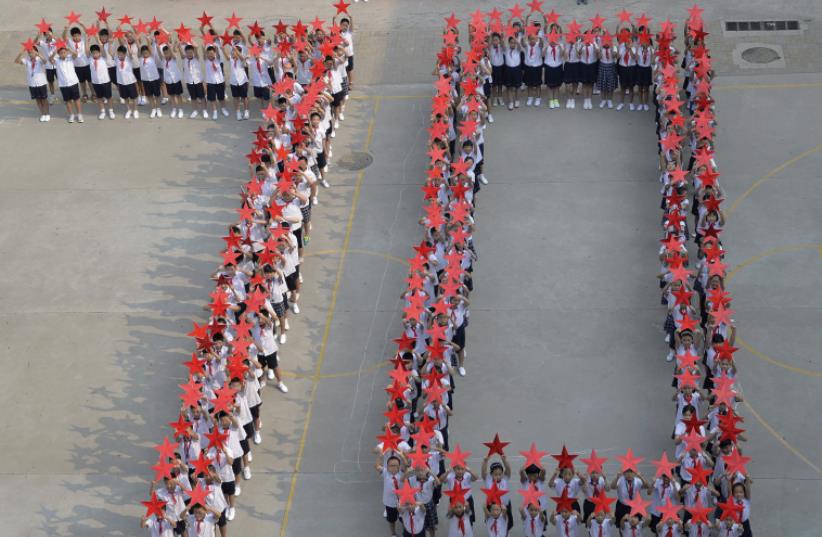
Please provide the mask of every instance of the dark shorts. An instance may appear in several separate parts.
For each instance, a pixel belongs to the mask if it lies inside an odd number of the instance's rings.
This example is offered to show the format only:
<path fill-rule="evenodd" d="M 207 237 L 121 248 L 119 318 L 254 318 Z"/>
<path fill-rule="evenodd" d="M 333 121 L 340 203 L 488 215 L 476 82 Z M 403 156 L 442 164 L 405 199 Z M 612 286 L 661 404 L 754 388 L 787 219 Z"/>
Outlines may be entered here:
<path fill-rule="evenodd" d="M 261 365 L 270 369 L 275 369 L 279 366 L 277 351 L 268 355 L 258 354 L 257 358 Z M 284 304 L 281 301 L 280 304 Z"/>
<path fill-rule="evenodd" d="M 649 65 L 648 67 L 637 66 L 635 69 L 635 82 L 637 86 L 643 87 L 647 87 L 651 86 L 653 82 L 652 69 Z"/>
<path fill-rule="evenodd" d="M 223 510 L 217 522 L 217 527 L 221 528 L 225 527 L 227 524 L 227 520 L 225 514 L 225 510 Z"/>
<path fill-rule="evenodd" d="M 46 69 L 47 82 L 52 83 L 56 80 L 56 69 Z"/>
<path fill-rule="evenodd" d="M 348 72 L 353 71 L 354 67 L 354 56 L 349 56 L 347 60 L 346 72 Z"/>
<path fill-rule="evenodd" d="M 580 62 L 579 67 L 579 81 L 586 85 L 590 85 L 595 83 L 597 78 L 598 70 L 598 65 L 596 62 L 588 64 Z"/>
<path fill-rule="evenodd" d="M 225 496 L 233 496 L 236 491 L 236 486 L 234 481 L 227 482 L 223 481 L 221 484 L 221 490 Z"/>
<path fill-rule="evenodd" d="M 546 86 L 550 88 L 556 88 L 562 85 L 563 81 L 563 67 L 561 66 L 552 67 L 546 65 L 544 68 L 544 78 Z"/>
<path fill-rule="evenodd" d="M 299 229 L 295 230 L 292 232 L 297 240 L 298 249 L 299 248 L 303 248 L 304 246 L 303 235 L 303 231 L 304 227 L 301 226 Z"/>
<path fill-rule="evenodd" d="M 324 168 L 327 164 L 327 160 L 324 152 L 320 152 L 319 154 L 318 152 L 316 159 L 318 168 L 320 169 Z"/>
<path fill-rule="evenodd" d="M 168 95 L 182 95 L 183 91 L 182 84 L 181 80 L 171 84 L 166 84 L 166 87 Z"/>
<path fill-rule="evenodd" d="M 133 73 L 135 77 L 138 82 L 142 81 L 140 74 L 140 69 L 138 68 L 133 68 Z"/>
<path fill-rule="evenodd" d="M 119 94 L 121 98 L 126 99 L 137 99 L 138 95 L 137 85 L 136 83 L 126 84 L 118 84 Z"/>
<path fill-rule="evenodd" d="M 492 84 L 497 87 L 501 87 L 505 85 L 504 70 L 504 65 L 500 66 L 492 66 Z"/>
<path fill-rule="evenodd" d="M 579 82 L 579 76 L 580 62 L 566 62 L 564 66 L 563 73 L 563 82 L 566 84 L 574 84 Z"/>
<path fill-rule="evenodd" d="M 79 84 L 75 84 L 67 87 L 60 87 L 60 91 L 64 102 L 73 101 L 79 100 L 80 97 Z"/>
<path fill-rule="evenodd" d="M 452 339 L 452 342 L 460 347 L 461 349 L 464 348 L 466 339 L 465 328 L 464 324 L 457 328 Z"/>
<path fill-rule="evenodd" d="M 33 87 L 29 87 L 31 99 L 39 100 L 40 99 L 48 99 L 48 89 L 46 84 L 41 86 Z"/>
<path fill-rule="evenodd" d="M 524 68 L 524 82 L 527 87 L 538 87 L 542 85 L 542 66 L 529 66 L 525 65 Z"/>
<path fill-rule="evenodd" d="M 266 101 L 270 101 L 270 89 L 267 87 L 263 87 L 253 86 L 253 94 L 255 98 Z"/>
<path fill-rule="evenodd" d="M 117 71 L 115 66 L 107 67 L 108 71 L 110 80 L 111 81 L 116 83 L 117 77 Z"/>
<path fill-rule="evenodd" d="M 94 92 L 95 97 L 98 99 L 111 99 L 112 95 L 112 87 L 111 82 L 107 82 L 100 84 L 92 84 Z"/>
<path fill-rule="evenodd" d="M 245 99 L 248 95 L 248 84 L 247 82 L 241 85 L 230 85 L 231 96 L 234 98 L 240 98 Z"/>
<path fill-rule="evenodd" d="M 340 92 L 333 94 L 333 99 L 332 106 L 334 107 L 338 107 L 343 103 L 345 95 L 345 91 L 340 91 Z"/>
<path fill-rule="evenodd" d="M 164 69 L 158 67 L 159 80 L 162 86 L 163 83 L 164 85 Z"/>
<path fill-rule="evenodd" d="M 195 84 L 187 84 L 187 90 L 192 100 L 201 100 L 205 98 L 205 94 L 202 83 Z"/>
<path fill-rule="evenodd" d="M 287 307 L 285 301 L 281 301 L 276 303 L 272 303 L 272 308 L 274 311 L 277 317 L 282 317 L 286 314 L 285 313 Z"/>
<path fill-rule="evenodd" d="M 238 457 L 233 460 L 232 465 L 232 470 L 235 475 L 235 476 L 240 474 L 242 472 L 243 466 L 242 457 Z"/>
<path fill-rule="evenodd" d="M 80 83 L 87 82 L 91 83 L 91 70 L 89 65 L 82 67 L 75 67 L 75 72 L 77 76 Z"/>
<path fill-rule="evenodd" d="M 143 83 L 144 91 L 147 96 L 159 97 L 161 93 L 161 79 L 157 79 L 153 80 L 144 80 Z"/>
<path fill-rule="evenodd" d="M 211 102 L 218 101 L 225 101 L 225 83 L 220 83 L 216 84 L 206 84 L 206 97 L 207 101 Z"/>
<path fill-rule="evenodd" d="M 250 407 L 250 411 L 253 419 L 256 420 L 259 418 L 260 414 L 260 408 L 262 404 L 261 402 L 260 404 Z"/>
<path fill-rule="evenodd" d="M 386 518 L 389 523 L 394 523 L 398 520 L 399 516 L 398 509 L 395 507 L 385 506 Z"/>
<path fill-rule="evenodd" d="M 286 284 L 289 291 L 296 291 L 297 287 L 299 275 L 299 265 L 296 269 L 291 275 L 285 277 Z"/>
<path fill-rule="evenodd" d="M 506 87 L 513 88 L 518 88 L 522 85 L 523 79 L 523 71 L 522 64 L 518 66 L 514 67 L 505 66 L 505 83 Z"/>
<path fill-rule="evenodd" d="M 635 66 L 623 67 L 625 66 L 618 65 L 617 70 L 619 82 L 619 86 L 624 90 L 633 88 L 636 83 L 635 76 Z"/>

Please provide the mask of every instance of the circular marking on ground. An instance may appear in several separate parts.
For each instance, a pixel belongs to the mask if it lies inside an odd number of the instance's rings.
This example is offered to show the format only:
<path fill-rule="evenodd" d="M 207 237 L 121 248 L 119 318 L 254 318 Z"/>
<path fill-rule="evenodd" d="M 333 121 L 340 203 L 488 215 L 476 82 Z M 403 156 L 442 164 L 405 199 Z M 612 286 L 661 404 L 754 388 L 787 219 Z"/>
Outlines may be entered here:
<path fill-rule="evenodd" d="M 357 171 L 365 169 L 373 163 L 373 157 L 370 153 L 362 151 L 355 151 L 346 154 L 336 161 L 338 166 L 350 171 Z"/>
<path fill-rule="evenodd" d="M 741 52 L 742 59 L 750 63 L 763 64 L 767 64 L 779 60 L 781 57 L 779 53 L 772 48 L 760 46 L 754 46 L 746 49 Z"/>

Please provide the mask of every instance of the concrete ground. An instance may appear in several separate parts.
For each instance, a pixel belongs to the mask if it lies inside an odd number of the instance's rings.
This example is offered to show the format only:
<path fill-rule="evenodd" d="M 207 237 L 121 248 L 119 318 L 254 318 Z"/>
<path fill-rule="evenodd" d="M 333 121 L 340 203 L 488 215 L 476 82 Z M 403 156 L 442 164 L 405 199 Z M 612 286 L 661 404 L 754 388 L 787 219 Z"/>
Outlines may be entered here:
<path fill-rule="evenodd" d="M 4 536 L 135 536 L 155 453 L 151 448 L 168 430 L 190 347 L 191 320 L 200 322 L 226 225 L 234 219 L 251 122 L 38 123 L 26 99 L 21 70 L 8 62 L 36 19 L 63 16 L 64 3 L 0 1 L 0 251 L 9 275 L 0 284 L 4 374 L 0 377 L 0 405 L 7 409 L 0 462 L 0 517 Z M 479 195 L 478 262 L 473 299 L 467 377 L 459 381 L 452 434 L 478 461 L 483 443 L 497 432 L 524 450 L 532 439 L 546 450 L 594 448 L 610 457 L 632 446 L 641 456 L 671 448 L 670 367 L 665 362 L 655 276 L 659 213 L 651 114 L 573 110 L 497 113 L 497 123 L 487 132 L 488 186 Z M 254 478 L 245 485 L 232 535 L 384 535 L 372 450 L 385 400 L 382 363 L 398 328 L 402 262 L 417 239 L 434 39 L 450 10 L 488 9 L 495 4 L 483 2 L 372 0 L 352 7 L 358 25 L 357 86 L 335 145 L 331 190 L 323 192 L 307 261 L 302 312 L 282 353 L 291 392 L 264 394 L 264 443 L 255 451 Z M 718 153 L 729 213 L 726 239 L 742 348 L 739 355 L 758 535 L 815 536 L 822 521 L 822 72 L 818 48 L 822 7 L 813 1 L 705 3 L 718 77 Z M 722 34 L 721 20 L 801 19 L 807 28 L 798 36 L 734 37 Z M 775 42 L 784 47 L 786 67 L 750 69 L 735 63 L 731 52 L 741 42 Z M 266 22 L 333 14 L 327 1 L 275 2 Z M 141 2 L 141 14 L 177 21 L 205 9 L 226 16 L 222 7 Z M 630 2 L 630 9 L 681 21 L 689 2 Z M 623 6 L 593 1 L 587 8 L 560 1 L 558 11 L 586 19 L 597 11 L 612 17 Z M 344 168 L 352 151 L 370 151 L 375 162 L 361 173 Z M 232 3 L 239 15 L 270 12 L 272 5 L 247 1 Z M 89 1 L 74 2 L 81 14 L 100 8 Z"/>

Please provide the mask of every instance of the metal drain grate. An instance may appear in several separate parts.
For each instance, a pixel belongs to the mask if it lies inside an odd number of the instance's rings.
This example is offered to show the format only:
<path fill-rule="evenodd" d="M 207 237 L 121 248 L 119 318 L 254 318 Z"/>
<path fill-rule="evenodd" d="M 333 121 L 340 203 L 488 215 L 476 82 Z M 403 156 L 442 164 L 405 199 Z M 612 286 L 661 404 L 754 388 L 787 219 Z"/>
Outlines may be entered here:
<path fill-rule="evenodd" d="M 780 21 L 725 21 L 725 31 L 742 31 L 746 32 L 755 31 L 769 32 L 776 31 L 795 31 L 800 30 L 800 23 L 796 20 L 784 20 Z"/>
<path fill-rule="evenodd" d="M 760 46 L 755 46 L 743 50 L 741 54 L 742 59 L 748 62 L 758 64 L 768 64 L 781 59 L 780 54 L 775 50 L 771 48 Z"/>

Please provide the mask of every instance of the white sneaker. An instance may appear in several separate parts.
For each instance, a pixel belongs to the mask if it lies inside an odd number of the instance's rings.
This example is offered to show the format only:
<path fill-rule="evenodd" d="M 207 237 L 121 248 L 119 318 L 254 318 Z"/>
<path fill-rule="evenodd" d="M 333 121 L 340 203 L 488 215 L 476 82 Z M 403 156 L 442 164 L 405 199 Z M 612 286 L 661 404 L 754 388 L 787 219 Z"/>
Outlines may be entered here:
<path fill-rule="evenodd" d="M 336 136 L 336 130 L 332 130 L 331 137 L 331 138 L 335 138 Z"/>
<path fill-rule="evenodd" d="M 575 98 L 572 98 L 571 101 L 571 108 L 574 109 L 575 109 Z"/>
<path fill-rule="evenodd" d="M 218 111 L 217 113 L 216 111 L 212 113 L 212 119 L 213 121 L 217 121 L 219 116 Z"/>
<path fill-rule="evenodd" d="M 518 98 L 516 101 L 515 99 L 514 106 L 515 108 L 519 108 L 520 106 L 520 101 Z"/>
<path fill-rule="evenodd" d="M 334 122 L 334 129 L 338 129 L 339 127 L 339 122 L 338 120 Z"/>
<path fill-rule="evenodd" d="M 82 114 L 78 114 L 77 117 L 77 122 L 80 123 L 84 123 L 84 118 Z"/>
<path fill-rule="evenodd" d="M 209 119 L 209 112 L 204 110 L 202 114 L 204 119 Z"/>
<path fill-rule="evenodd" d="M 113 108 L 110 108 L 108 111 L 108 115 L 111 120 L 115 119 L 115 112 Z"/>
<path fill-rule="evenodd" d="M 624 107 L 624 103 L 619 103 L 616 108 L 617 111 L 621 111 Z"/>
<path fill-rule="evenodd" d="M 489 123 L 494 123 L 494 119 L 492 115 L 490 114 L 488 114 L 487 118 Z"/>
<path fill-rule="evenodd" d="M 150 113 L 150 117 L 151 119 L 156 118 L 156 109 L 152 109 Z"/>
<path fill-rule="evenodd" d="M 599 106 L 600 109 L 602 109 L 606 106 L 607 102 L 608 101 L 602 100 L 601 99 Z"/>
<path fill-rule="evenodd" d="M 635 109 L 635 105 L 632 103 L 629 104 L 629 109 L 630 111 L 634 111 Z"/>
<path fill-rule="evenodd" d="M 244 466 L 243 471 L 242 473 L 245 480 L 250 480 L 252 477 L 250 466 Z"/>
<path fill-rule="evenodd" d="M 488 184 L 488 180 L 485 178 L 484 174 L 480 174 L 478 177 L 479 181 L 484 185 L 486 185 Z"/>
<path fill-rule="evenodd" d="M 292 308 L 293 313 L 298 314 L 300 313 L 300 309 L 298 304 L 296 302 L 292 304 Z"/>
<path fill-rule="evenodd" d="M 458 369 L 459 375 L 464 377 L 465 375 L 466 377 L 466 371 L 464 367 L 460 366 Z"/>
<path fill-rule="evenodd" d="M 613 108 L 613 104 L 611 99 L 607 100 L 607 108 L 611 109 Z"/>
<path fill-rule="evenodd" d="M 508 103 L 508 109 L 509 111 L 513 111 L 514 109 L 514 107 L 513 103 Z"/>
<path fill-rule="evenodd" d="M 124 119 L 131 119 L 132 115 L 132 111 L 131 110 L 127 110 L 124 117 L 126 118 Z"/>
<path fill-rule="evenodd" d="M 121 97 L 119 99 L 120 104 L 125 104 L 125 99 Z"/>
<path fill-rule="evenodd" d="M 533 97 L 531 97 L 529 96 L 526 101 L 526 106 L 532 106 L 533 102 Z"/>
<path fill-rule="evenodd" d="M 44 121 L 47 122 L 49 122 L 51 118 L 50 114 L 46 114 L 44 117 Z"/>
<path fill-rule="evenodd" d="M 197 110 L 193 110 L 189 117 L 192 119 L 194 119 L 198 117 L 199 113 Z"/>
<path fill-rule="evenodd" d="M 534 102 L 534 106 L 538 106 L 537 107 L 541 106 L 541 99 L 540 97 L 536 97 Z"/>
<path fill-rule="evenodd" d="M 139 96 L 138 99 L 138 106 L 143 106 L 146 104 L 146 100 L 144 96 Z"/>
<path fill-rule="evenodd" d="M 248 109 L 245 109 L 243 113 L 243 118 L 244 120 L 248 120 L 250 118 L 250 114 Z"/>
<path fill-rule="evenodd" d="M 236 113 L 236 119 L 239 121 L 243 120 L 242 119 L 242 112 L 239 110 L 237 110 Z"/>
<path fill-rule="evenodd" d="M 260 444 L 262 440 L 259 431 L 255 431 L 254 434 L 253 439 L 254 443 L 259 445 Z M 249 453 L 249 460 L 251 456 L 251 453 Z"/>
<path fill-rule="evenodd" d="M 228 110 L 224 107 L 220 109 L 222 113 L 225 117 L 229 117 L 230 114 Z"/>
<path fill-rule="evenodd" d="M 284 322 L 284 330 L 288 331 L 289 329 L 290 331 L 290 324 L 288 319 L 286 318 Z"/>
<path fill-rule="evenodd" d="M 158 118 L 162 118 L 163 116 L 162 110 L 159 108 L 156 109 L 157 114 L 156 114 Z"/>
<path fill-rule="evenodd" d="M 184 113 L 182 109 L 179 109 L 178 112 L 177 118 L 179 119 L 183 119 L 184 117 Z"/>
<path fill-rule="evenodd" d="M 226 512 L 226 520 L 231 521 L 233 521 L 235 517 L 235 508 L 231 507 L 229 507 Z"/>
<path fill-rule="evenodd" d="M 235 484 L 235 496 L 238 497 L 241 495 L 242 491 L 241 487 L 237 484 Z"/>
<path fill-rule="evenodd" d="M 176 118 L 177 114 L 177 110 L 176 108 L 172 108 L 170 116 L 171 119 Z"/>
<path fill-rule="evenodd" d="M 139 119 L 139 111 L 134 109 L 133 116 L 135 119 Z"/>
<path fill-rule="evenodd" d="M 249 451 L 247 455 L 247 460 L 249 463 L 253 461 L 253 452 L 251 451 Z"/>
<path fill-rule="evenodd" d="M 285 333 L 284 332 L 280 334 L 279 339 L 279 344 L 281 345 L 286 343 L 287 339 L 287 337 Z"/>
<path fill-rule="evenodd" d="M 650 109 L 648 104 L 647 104 L 643 105 L 644 112 L 645 111 L 649 111 Z"/>
<path fill-rule="evenodd" d="M 161 104 L 164 105 L 168 103 L 169 102 L 169 98 L 167 97 L 162 97 L 161 100 Z"/>
<path fill-rule="evenodd" d="M 571 109 L 572 107 L 571 103 L 573 99 L 569 98 L 566 101 L 566 109 Z"/>
<path fill-rule="evenodd" d="M 298 276 L 298 279 L 301 284 L 304 282 L 302 273 L 301 272 Z M 300 257 L 301 258 L 299 258 L 301 265 L 303 261 L 303 257 Z"/>
<path fill-rule="evenodd" d="M 670 350 L 666 357 L 666 362 L 672 362 L 674 358 L 675 355 L 673 350 Z"/>
<path fill-rule="evenodd" d="M 282 382 L 278 382 L 276 386 L 282 393 L 287 393 L 288 391 L 288 389 L 286 385 Z"/>
<path fill-rule="evenodd" d="M 318 199 L 317 197 L 313 197 L 311 201 L 312 205 L 315 206 L 319 205 Z"/>
<path fill-rule="evenodd" d="M 339 115 L 339 119 L 340 121 L 344 121 L 345 119 L 344 114 L 341 112 Z"/>
<path fill-rule="evenodd" d="M 321 181 L 321 185 L 325 188 L 330 188 L 330 185 L 327 180 L 323 178 Z"/>
<path fill-rule="evenodd" d="M 331 160 L 333 156 L 333 150 L 329 149 L 328 155 L 327 156 L 327 160 Z"/>
<path fill-rule="evenodd" d="M 275 376 L 274 371 L 273 369 L 268 369 L 267 374 L 267 378 L 270 380 L 274 380 Z"/>
<path fill-rule="evenodd" d="M 45 115 L 41 115 L 39 118 L 39 122 L 44 122 L 45 120 Z"/>
<path fill-rule="evenodd" d="M 100 112 L 98 116 L 98 120 L 102 120 L 106 118 L 106 114 L 105 110 L 104 110 Z M 42 120 L 42 115 L 41 117 L 41 122 Z"/>

